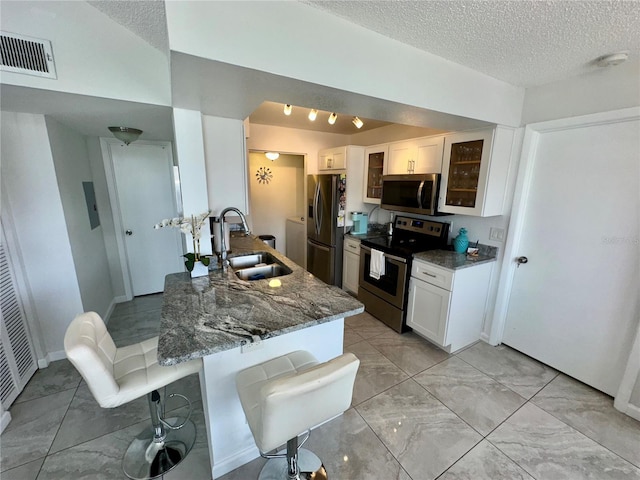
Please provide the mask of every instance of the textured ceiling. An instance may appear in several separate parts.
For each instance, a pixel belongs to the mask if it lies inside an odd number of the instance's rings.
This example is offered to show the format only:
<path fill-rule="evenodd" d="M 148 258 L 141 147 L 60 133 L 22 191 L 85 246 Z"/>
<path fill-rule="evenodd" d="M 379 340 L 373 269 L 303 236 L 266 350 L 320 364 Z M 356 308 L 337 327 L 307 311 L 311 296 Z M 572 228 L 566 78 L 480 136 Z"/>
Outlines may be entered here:
<path fill-rule="evenodd" d="M 128 29 L 154 47 L 164 53 L 168 56 L 169 51 L 165 5 L 165 1 L 153 0 L 141 0 L 131 1 L 109 0 L 87 0 L 89 4 L 108 16 L 114 21 Z"/>
<path fill-rule="evenodd" d="M 529 0 L 507 1 L 432 0 L 428 1 L 328 1 L 304 0 L 304 2 L 385 36 L 463 65 L 514 85 L 527 87 L 540 85 L 585 73 L 595 68 L 592 63 L 595 58 L 612 52 L 628 50 L 632 61 L 640 59 L 640 1 L 582 1 L 574 0 L 552 1 Z"/>

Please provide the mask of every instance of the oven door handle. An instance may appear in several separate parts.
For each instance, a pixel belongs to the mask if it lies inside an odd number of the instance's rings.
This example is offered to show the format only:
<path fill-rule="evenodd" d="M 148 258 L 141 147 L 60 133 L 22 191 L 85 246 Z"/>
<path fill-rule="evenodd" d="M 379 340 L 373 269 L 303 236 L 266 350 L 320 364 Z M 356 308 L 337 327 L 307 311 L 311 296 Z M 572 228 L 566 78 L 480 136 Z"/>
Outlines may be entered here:
<path fill-rule="evenodd" d="M 424 179 L 422 182 L 421 180 L 417 193 L 416 198 L 418 203 L 418 207 L 421 208 L 423 208 L 422 199 L 422 194 L 425 182 Z"/>
<path fill-rule="evenodd" d="M 406 264 L 407 263 L 406 259 L 392 255 L 385 253 L 384 254 L 385 258 Z M 371 248 L 363 245 L 361 245 L 361 250 L 363 250 L 370 253 L 371 252 Z"/>

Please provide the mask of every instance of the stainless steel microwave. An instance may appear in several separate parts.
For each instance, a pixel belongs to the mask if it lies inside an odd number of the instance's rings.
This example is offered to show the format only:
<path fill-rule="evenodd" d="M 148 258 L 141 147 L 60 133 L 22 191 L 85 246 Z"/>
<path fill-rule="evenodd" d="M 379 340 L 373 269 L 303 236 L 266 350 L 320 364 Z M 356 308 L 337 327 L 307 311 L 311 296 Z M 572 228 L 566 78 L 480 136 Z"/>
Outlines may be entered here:
<path fill-rule="evenodd" d="M 382 186 L 381 207 L 388 210 L 413 213 L 427 215 L 438 215 L 437 206 L 440 178 L 440 174 L 413 174 L 409 175 L 386 175 L 382 177 Z"/>

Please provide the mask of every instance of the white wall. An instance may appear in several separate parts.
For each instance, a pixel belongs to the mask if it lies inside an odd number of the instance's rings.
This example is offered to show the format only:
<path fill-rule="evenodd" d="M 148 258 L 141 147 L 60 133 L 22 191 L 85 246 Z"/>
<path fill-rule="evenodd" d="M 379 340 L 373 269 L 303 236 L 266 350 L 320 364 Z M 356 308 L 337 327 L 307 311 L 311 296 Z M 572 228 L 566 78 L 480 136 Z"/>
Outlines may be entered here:
<path fill-rule="evenodd" d="M 62 204 L 84 311 L 96 311 L 103 318 L 108 318 L 114 305 L 114 295 L 104 239 L 102 226 L 91 229 L 82 182 L 94 182 L 85 137 L 49 117 L 45 117 L 46 125 Z M 105 212 L 97 211 L 101 221 L 106 216 Z"/>
<path fill-rule="evenodd" d="M 51 79 L 2 71 L 2 83 L 50 90 L 164 105 L 170 105 L 169 65 L 165 53 L 159 51 L 85 2 L 73 1 L 39 2 L 25 1 L 2 1 L 1 30 L 51 41 L 58 79 Z"/>
<path fill-rule="evenodd" d="M 363 132 L 350 135 L 349 144 L 367 146 L 398 141 L 427 136 L 443 134 L 447 132 L 445 130 L 417 127 L 395 124 L 390 125 Z"/>
<path fill-rule="evenodd" d="M 120 255 L 118 249 L 112 209 L 109 197 L 106 176 L 100 143 L 98 137 L 86 138 L 90 166 L 93 178 L 97 205 L 100 217 L 100 228 L 102 232 L 104 244 L 111 282 L 111 288 L 116 302 L 126 301 L 126 293 Z"/>
<path fill-rule="evenodd" d="M 298 217 L 304 214 L 305 207 L 304 192 L 304 157 L 299 155 L 282 155 L 275 161 L 268 160 L 263 153 L 249 153 L 249 174 L 252 232 L 257 235 L 270 234 L 276 237 L 276 249 L 285 255 L 286 251 L 286 218 L 291 217 Z M 273 176 L 271 181 L 267 184 L 259 182 L 256 174 L 260 167 L 268 168 Z"/>
<path fill-rule="evenodd" d="M 587 74 L 553 83 L 532 88 L 526 90 L 522 121 L 522 125 L 554 119 L 565 118 L 600 112 L 609 111 L 640 105 L 640 61 L 635 60 L 614 67 L 604 68 L 599 68 Z"/>
<path fill-rule="evenodd" d="M 33 298 L 33 308 L 39 320 L 46 350 L 50 360 L 64 357 L 63 340 L 67 326 L 75 316 L 83 311 L 83 307 L 60 195 L 46 128 L 44 116 L 3 111 L 1 118 L 1 144 L 2 168 L 0 176 L 5 199 L 2 204 L 3 217 L 9 210 L 13 220 L 21 252 L 27 283 Z"/>
<path fill-rule="evenodd" d="M 250 135 L 247 140 L 247 149 L 259 151 L 275 151 L 283 153 L 293 153 L 305 155 L 307 174 L 317 174 L 318 151 L 325 148 L 336 147 L 349 144 L 349 136 L 305 130 L 255 124 L 251 124 Z"/>
<path fill-rule="evenodd" d="M 524 90 L 439 57 L 393 40 L 300 2 L 273 1 L 269 2 L 166 2 L 166 9 L 170 49 L 203 58 L 240 66 L 412 106 L 512 126 L 520 125 Z"/>

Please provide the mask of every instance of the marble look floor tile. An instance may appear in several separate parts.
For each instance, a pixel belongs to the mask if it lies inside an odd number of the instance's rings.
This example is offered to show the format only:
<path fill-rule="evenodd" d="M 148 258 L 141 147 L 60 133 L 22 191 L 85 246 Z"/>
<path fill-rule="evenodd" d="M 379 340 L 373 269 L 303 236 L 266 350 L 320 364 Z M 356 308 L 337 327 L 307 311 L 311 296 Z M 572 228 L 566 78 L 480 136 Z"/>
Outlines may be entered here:
<path fill-rule="evenodd" d="M 149 310 L 157 309 L 162 307 L 163 297 L 163 293 L 154 294 L 135 297 L 133 300 L 116 304 L 112 313 L 109 323 L 111 323 L 111 319 L 115 317 L 143 312 Z"/>
<path fill-rule="evenodd" d="M 378 335 L 386 333 L 393 330 L 367 312 L 364 312 L 353 316 L 345 318 L 345 324 L 359 335 L 366 339 L 374 337 Z"/>
<path fill-rule="evenodd" d="M 146 422 L 140 422 L 126 428 L 120 429 L 92 440 L 47 456 L 37 480 L 123 480 L 127 479 L 122 469 L 122 458 L 131 441 L 146 426 Z"/>
<path fill-rule="evenodd" d="M 527 403 L 519 410 L 487 437 L 490 442 L 534 477 L 538 479 L 571 480 L 577 479 L 600 480 L 640 480 L 640 469 L 610 451 L 566 424 L 531 403 Z"/>
<path fill-rule="evenodd" d="M 7 471 L 3 471 L 0 477 L 3 480 L 36 480 L 39 473 L 42 465 L 46 457 L 43 457 L 39 459 L 25 464 Z"/>
<path fill-rule="evenodd" d="M 363 340 L 363 337 L 358 334 L 351 328 L 346 328 L 345 326 L 344 333 L 343 347 L 344 347 L 357 343 Z"/>
<path fill-rule="evenodd" d="M 557 375 L 557 371 L 531 358 L 504 345 L 494 347 L 481 341 L 457 354 L 457 356 L 478 369 L 527 399 L 531 398 Z"/>
<path fill-rule="evenodd" d="M 261 457 L 258 457 L 250 462 L 226 474 L 219 478 L 219 480 L 243 480 L 258 479 L 260 473 L 263 467 L 267 460 Z"/>
<path fill-rule="evenodd" d="M 357 356 L 368 355 L 378 355 L 381 353 L 377 349 L 372 346 L 369 342 L 365 340 L 361 340 L 361 341 L 350 345 L 344 348 L 344 352 L 351 352 Z"/>
<path fill-rule="evenodd" d="M 149 418 L 149 408 L 146 396 L 137 399 L 116 408 L 101 408 L 92 395 L 87 386 L 82 386 L 78 389 L 51 447 L 51 453 L 85 442 L 126 427 Z"/>
<path fill-rule="evenodd" d="M 67 359 L 49 363 L 48 367 L 38 370 L 29 381 L 27 385 L 16 400 L 15 404 L 41 397 L 66 390 L 77 388 L 81 380 L 81 376 L 75 368 Z"/>
<path fill-rule="evenodd" d="M 444 360 L 449 357 L 448 353 L 425 340 L 412 333 L 399 334 L 390 330 L 390 331 L 369 339 L 369 343 L 375 347 L 381 353 L 406 373 L 411 376 L 416 374 Z"/>
<path fill-rule="evenodd" d="M 414 381 L 410 379 L 355 407 L 411 477 L 415 479 L 435 479 L 483 438 Z"/>
<path fill-rule="evenodd" d="M 356 405 L 407 379 L 407 375 L 380 353 L 370 354 L 365 355 L 355 353 L 360 360 L 360 365 L 356 377 L 353 395 L 352 405 Z"/>
<path fill-rule="evenodd" d="M 120 347 L 141 341 L 141 339 L 151 338 L 159 334 L 159 329 L 161 313 L 161 308 L 143 311 L 111 318 L 108 326 L 108 330 L 117 346 Z"/>
<path fill-rule="evenodd" d="M 12 419 L 0 438 L 0 464 L 2 470 L 7 470 L 27 463 L 45 456 L 48 452 L 61 422 L 73 398 L 74 390 L 65 390 L 65 391 L 14 405 L 10 410 Z"/>
<path fill-rule="evenodd" d="M 320 457 L 327 471 L 329 478 L 342 479 L 361 479 L 411 480 L 398 462 L 357 412 L 352 408 L 339 417 L 334 419 L 312 431 L 311 437 L 305 447 Z"/>
<path fill-rule="evenodd" d="M 453 357 L 415 376 L 414 380 L 420 384 L 466 422 L 484 436 L 488 435 L 491 431 L 527 401 L 522 397 L 503 385 L 497 382 L 460 359 Z"/>
<path fill-rule="evenodd" d="M 438 480 L 535 480 L 530 475 L 491 444 L 487 441 L 483 440 L 442 475 Z"/>
<path fill-rule="evenodd" d="M 532 402 L 546 411 L 640 468 L 640 422 L 616 410 L 613 406 L 613 398 L 565 375 L 561 374 L 557 377 L 533 398 Z"/>

